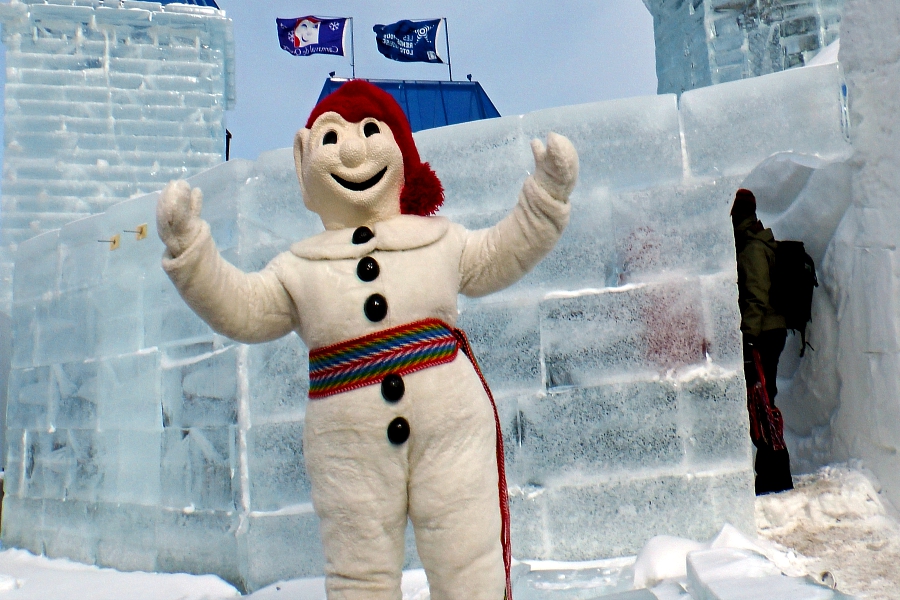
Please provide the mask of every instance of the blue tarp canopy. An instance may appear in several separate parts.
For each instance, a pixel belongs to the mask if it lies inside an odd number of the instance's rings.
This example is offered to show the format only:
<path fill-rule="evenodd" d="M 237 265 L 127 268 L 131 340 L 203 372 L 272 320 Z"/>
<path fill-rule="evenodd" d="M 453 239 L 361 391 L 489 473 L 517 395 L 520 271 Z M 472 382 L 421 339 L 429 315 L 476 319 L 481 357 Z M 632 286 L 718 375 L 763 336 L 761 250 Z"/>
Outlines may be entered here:
<path fill-rule="evenodd" d="M 149 0 L 152 1 L 158 2 L 163 5 L 172 4 L 184 4 L 217 8 L 219 8 L 214 0 Z"/>
<path fill-rule="evenodd" d="M 376 79 L 365 80 L 390 93 L 397 101 L 406 114 L 413 132 L 432 128 L 478 120 L 499 117 L 499 113 L 478 82 L 470 81 L 376 80 Z M 323 87 L 319 101 L 334 91 L 348 80 L 337 78 L 328 78 Z"/>

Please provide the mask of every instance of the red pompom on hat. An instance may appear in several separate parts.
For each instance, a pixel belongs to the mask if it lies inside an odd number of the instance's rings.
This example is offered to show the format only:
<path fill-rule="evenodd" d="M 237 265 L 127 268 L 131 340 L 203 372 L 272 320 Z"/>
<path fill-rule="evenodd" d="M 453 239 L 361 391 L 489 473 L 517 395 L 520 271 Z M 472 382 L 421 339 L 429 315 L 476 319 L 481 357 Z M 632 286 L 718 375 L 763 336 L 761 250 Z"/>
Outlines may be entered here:
<path fill-rule="evenodd" d="M 308 118 L 306 127 L 310 129 L 318 117 L 327 112 L 336 112 L 348 122 L 358 122 L 366 118 L 374 118 L 387 124 L 390 128 L 403 156 L 404 172 L 404 182 L 400 196 L 400 213 L 424 216 L 434 214 L 444 201 L 443 188 L 440 181 L 428 163 L 421 162 L 408 120 L 399 105 L 389 93 L 366 81 L 351 79 L 317 104 Z"/>

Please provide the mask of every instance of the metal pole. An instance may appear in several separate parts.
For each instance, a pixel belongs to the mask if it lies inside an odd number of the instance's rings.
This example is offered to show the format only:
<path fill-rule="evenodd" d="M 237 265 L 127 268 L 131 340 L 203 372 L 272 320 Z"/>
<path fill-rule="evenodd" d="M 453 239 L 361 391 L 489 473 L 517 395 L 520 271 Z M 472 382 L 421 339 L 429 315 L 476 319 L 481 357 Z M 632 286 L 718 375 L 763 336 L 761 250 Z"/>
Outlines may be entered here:
<path fill-rule="evenodd" d="M 445 36 L 447 47 L 448 68 L 450 81 L 452 81 L 452 70 L 450 54 L 449 41 L 449 35 L 447 22 L 447 18 L 443 18 L 444 23 L 445 27 Z"/>
<path fill-rule="evenodd" d="M 350 17 L 351 41 L 351 58 L 352 78 L 355 79 L 355 45 L 354 34 L 353 17 Z"/>

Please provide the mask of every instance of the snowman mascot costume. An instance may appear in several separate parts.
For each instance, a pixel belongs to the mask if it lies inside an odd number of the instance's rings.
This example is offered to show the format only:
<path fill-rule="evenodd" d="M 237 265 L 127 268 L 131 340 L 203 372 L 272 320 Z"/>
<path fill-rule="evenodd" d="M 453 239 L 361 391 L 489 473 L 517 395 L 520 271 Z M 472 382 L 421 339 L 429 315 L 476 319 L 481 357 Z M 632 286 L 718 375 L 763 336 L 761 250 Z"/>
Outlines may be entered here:
<path fill-rule="evenodd" d="M 171 181 L 160 195 L 157 209 L 158 231 L 167 248 L 162 265 L 184 299 L 216 332 L 245 343 L 266 342 L 295 330 L 310 349 L 310 401 L 305 412 L 304 453 L 326 558 L 326 587 L 329 600 L 399 600 L 405 526 L 410 517 L 433 600 L 500 600 L 511 595 L 509 525 L 501 440 L 495 406 L 462 332 L 455 328 L 458 293 L 478 297 L 503 289 L 520 279 L 554 246 L 568 222 L 570 194 L 578 173 L 578 156 L 568 139 L 550 132 L 546 144 L 533 140 L 534 173 L 526 178 L 515 209 L 496 226 L 474 232 L 433 214 L 444 200 L 441 184 L 427 163 L 421 163 L 406 116 L 389 94 L 364 81 L 350 81 L 320 102 L 294 140 L 294 159 L 305 205 L 320 216 L 326 232 L 296 243 L 257 273 L 245 273 L 220 258 L 207 223 L 200 218 L 202 192 L 183 181 Z"/>

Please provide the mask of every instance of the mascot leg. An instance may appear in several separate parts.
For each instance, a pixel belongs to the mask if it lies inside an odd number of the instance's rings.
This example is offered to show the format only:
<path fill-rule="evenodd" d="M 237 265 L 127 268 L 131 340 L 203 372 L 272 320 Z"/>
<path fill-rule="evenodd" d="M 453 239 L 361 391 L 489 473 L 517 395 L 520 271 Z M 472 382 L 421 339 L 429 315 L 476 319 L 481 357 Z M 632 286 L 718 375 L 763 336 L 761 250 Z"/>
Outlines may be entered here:
<path fill-rule="evenodd" d="M 461 354 L 454 363 L 439 368 L 442 375 L 451 375 L 450 381 L 431 381 L 429 393 L 416 393 L 414 429 L 410 449 L 409 515 L 414 527 L 418 552 L 428 578 L 432 600 L 502 600 L 505 592 L 505 574 L 500 537 L 501 528 L 496 451 L 496 429 L 492 406 L 467 358 Z M 408 387 L 415 390 L 428 371 L 408 376 Z"/>
<path fill-rule="evenodd" d="M 370 388 L 308 403 L 304 436 L 304 453 L 312 488 L 313 503 L 320 520 L 320 529 L 325 555 L 326 592 L 329 600 L 401 600 L 400 576 L 404 559 L 404 537 L 407 521 L 406 451 L 390 444 L 380 423 L 384 418 L 367 418 L 367 405 L 373 405 L 372 398 L 366 397 L 359 403 L 356 395 L 372 396 Z"/>

